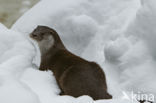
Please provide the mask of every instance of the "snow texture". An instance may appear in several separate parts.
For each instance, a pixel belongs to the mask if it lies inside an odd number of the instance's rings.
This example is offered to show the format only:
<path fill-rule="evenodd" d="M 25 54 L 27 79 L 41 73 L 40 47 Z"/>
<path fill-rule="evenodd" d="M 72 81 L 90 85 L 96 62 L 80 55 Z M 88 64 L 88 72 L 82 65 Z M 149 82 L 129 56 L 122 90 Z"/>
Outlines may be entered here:
<path fill-rule="evenodd" d="M 137 101 L 133 101 L 130 97 L 132 92 L 137 94 L 139 92 L 156 95 L 156 81 L 153 79 L 156 78 L 156 47 L 155 43 L 156 37 L 156 1 L 154 0 L 65 0 L 42 0 L 20 18 L 17 21 L 10 30 L 0 24 L 0 96 L 0 103 L 95 103 L 137 103 Z M 40 53 L 36 42 L 29 39 L 29 34 L 38 25 L 45 25 L 54 28 L 58 32 L 66 47 L 72 52 L 88 60 L 98 62 L 105 72 L 107 79 L 109 93 L 113 95 L 113 100 L 102 100 L 94 101 L 90 96 L 83 96 L 76 98 L 69 96 L 60 96 L 58 95 L 60 91 L 58 87 L 52 72 L 48 71 L 47 72 L 39 71 L 38 69 L 40 62 Z"/>

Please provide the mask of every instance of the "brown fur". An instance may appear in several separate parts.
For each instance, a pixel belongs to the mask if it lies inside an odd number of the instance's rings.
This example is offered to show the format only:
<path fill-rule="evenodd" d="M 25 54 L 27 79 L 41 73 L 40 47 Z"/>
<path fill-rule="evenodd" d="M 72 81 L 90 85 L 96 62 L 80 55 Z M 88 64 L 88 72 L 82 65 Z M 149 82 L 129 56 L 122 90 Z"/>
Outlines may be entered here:
<path fill-rule="evenodd" d="M 37 40 L 37 36 L 47 34 L 45 33 L 49 33 L 49 35 L 52 35 L 54 39 L 54 43 L 49 50 L 45 53 L 43 55 L 42 53 L 40 70 L 50 70 L 53 72 L 57 82 L 61 90 L 61 95 L 68 95 L 72 96 L 77 97 L 84 95 L 88 95 L 92 97 L 94 100 L 103 99 L 111 99 L 112 97 L 107 91 L 107 86 L 106 82 L 105 75 L 100 66 L 94 62 L 90 62 L 83 59 L 73 54 L 66 49 L 58 35 L 56 31 L 48 27 L 44 26 L 39 26 L 32 32 L 31 37 L 33 38 L 39 42 L 41 41 L 39 40 Z M 35 37 L 32 36 L 35 35 Z M 44 37 L 41 38 L 44 39 Z"/>

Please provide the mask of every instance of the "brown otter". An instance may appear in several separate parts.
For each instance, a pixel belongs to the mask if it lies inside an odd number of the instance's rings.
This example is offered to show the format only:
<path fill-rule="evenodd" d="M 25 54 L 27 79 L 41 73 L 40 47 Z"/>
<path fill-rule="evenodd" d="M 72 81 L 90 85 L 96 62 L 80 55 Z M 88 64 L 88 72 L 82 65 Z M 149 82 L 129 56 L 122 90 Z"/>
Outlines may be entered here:
<path fill-rule="evenodd" d="M 111 99 L 112 97 L 107 91 L 107 86 L 106 82 L 105 75 L 100 66 L 94 62 L 90 62 L 83 59 L 73 54 L 66 49 L 56 31 L 48 27 L 44 26 L 38 26 L 29 36 L 38 42 L 41 53 L 41 61 L 40 70 L 50 70 L 53 72 L 57 82 L 61 90 L 61 95 L 68 95 L 72 96 L 77 97 L 84 95 L 88 95 L 92 97 L 94 100 L 103 99 Z"/>

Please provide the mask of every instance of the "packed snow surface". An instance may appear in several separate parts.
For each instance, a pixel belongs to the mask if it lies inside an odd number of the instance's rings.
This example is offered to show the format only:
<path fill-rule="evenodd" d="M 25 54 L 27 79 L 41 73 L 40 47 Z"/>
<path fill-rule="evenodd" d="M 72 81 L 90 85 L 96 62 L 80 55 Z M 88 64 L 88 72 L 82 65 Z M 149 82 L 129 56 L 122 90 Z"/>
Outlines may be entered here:
<path fill-rule="evenodd" d="M 151 95 L 156 96 L 156 44 L 155 46 L 156 38 L 156 0 L 42 0 L 20 18 L 17 21 L 10 30 L 0 24 L 0 103 L 94 103 L 137 103 L 132 96 L 132 93 L 140 95 L 143 93 L 151 97 Z M 98 62 L 105 72 L 107 78 L 108 92 L 113 95 L 113 99 L 109 100 L 102 100 L 94 101 L 90 96 L 83 96 L 76 98 L 69 96 L 59 96 L 60 91 L 58 87 L 52 72 L 48 71 L 43 72 L 38 70 L 40 62 L 40 55 L 37 44 L 28 37 L 30 32 L 39 25 L 45 25 L 54 28 L 58 32 L 66 47 L 72 52 L 88 60 Z"/>

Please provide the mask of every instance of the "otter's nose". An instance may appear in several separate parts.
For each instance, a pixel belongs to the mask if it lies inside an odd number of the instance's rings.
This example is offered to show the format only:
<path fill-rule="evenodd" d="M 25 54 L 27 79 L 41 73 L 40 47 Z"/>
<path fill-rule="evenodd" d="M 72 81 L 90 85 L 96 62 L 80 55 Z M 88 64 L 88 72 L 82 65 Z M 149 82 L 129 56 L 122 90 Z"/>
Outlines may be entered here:
<path fill-rule="evenodd" d="M 38 36 L 36 33 L 32 33 L 31 32 L 30 37 L 35 39 L 39 37 Z"/>

